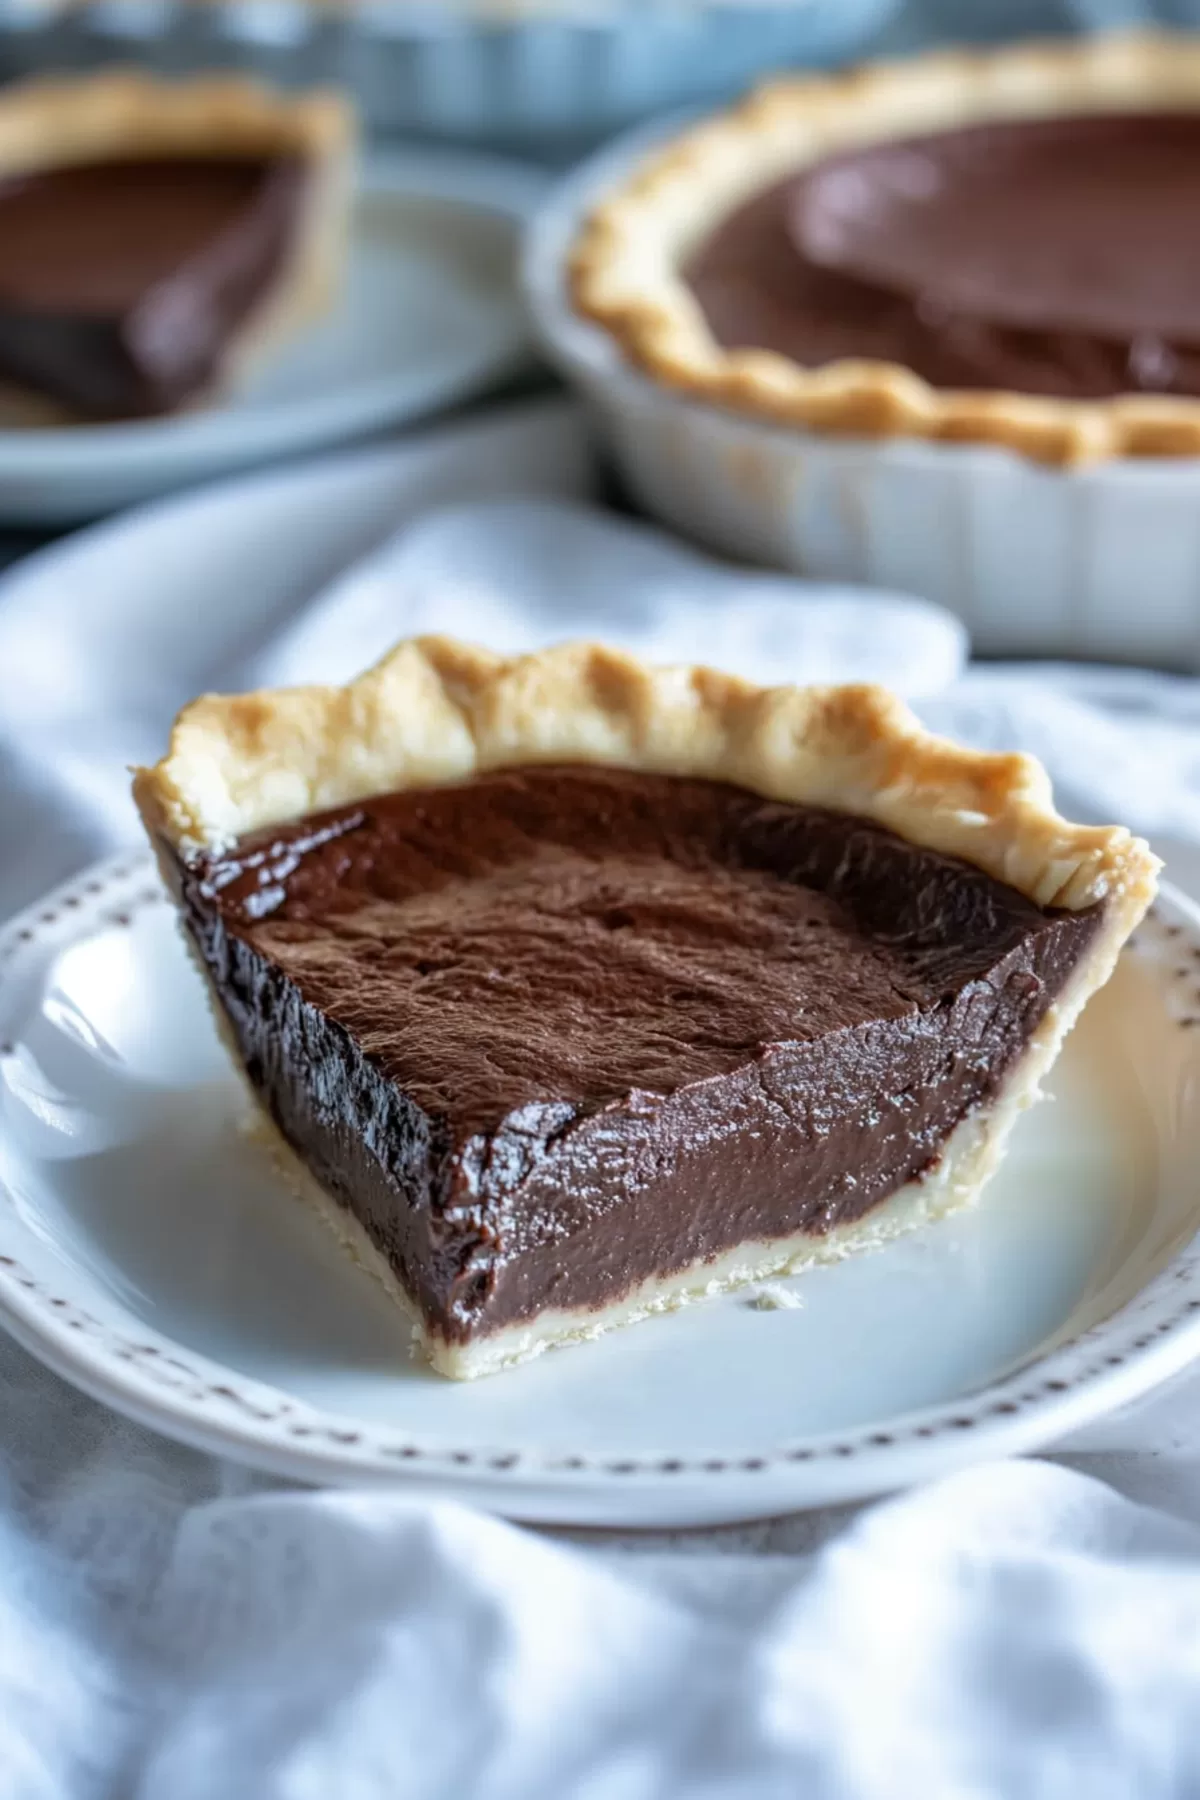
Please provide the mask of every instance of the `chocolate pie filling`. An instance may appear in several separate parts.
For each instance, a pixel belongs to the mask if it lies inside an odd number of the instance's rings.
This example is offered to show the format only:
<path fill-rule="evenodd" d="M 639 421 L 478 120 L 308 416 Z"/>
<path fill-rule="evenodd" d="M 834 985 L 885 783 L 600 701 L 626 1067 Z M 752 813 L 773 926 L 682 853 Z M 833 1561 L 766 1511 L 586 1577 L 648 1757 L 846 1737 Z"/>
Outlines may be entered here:
<path fill-rule="evenodd" d="M 58 167 L 0 181 L 0 377 L 49 396 L 74 410 L 97 417 L 147 415 L 171 410 L 214 381 L 229 339 L 282 271 L 301 203 L 306 173 L 299 158 L 213 157 L 121 161 Z"/>
<path fill-rule="evenodd" d="M 435 1330 L 456 1342 L 552 1308 L 602 1308 L 647 1279 L 682 1270 L 749 1241 L 820 1232 L 858 1216 L 934 1164 L 953 1126 L 991 1096 L 1096 932 L 1100 912 L 1046 912 L 980 871 L 849 816 L 769 801 L 717 782 L 559 765 L 487 774 L 459 786 L 388 794 L 259 834 L 179 868 L 186 918 L 226 1008 L 249 1076 L 280 1127 L 329 1191 L 361 1220 Z"/>
<path fill-rule="evenodd" d="M 716 338 L 725 348 L 763 347 L 811 367 L 850 357 L 904 364 L 938 388 L 997 389 L 1085 400 L 1135 391 L 1200 397 L 1200 240 L 1194 225 L 1200 201 L 1200 113 L 1012 119 L 860 148 L 828 158 L 767 189 L 731 214 L 696 252 L 684 273 Z"/>

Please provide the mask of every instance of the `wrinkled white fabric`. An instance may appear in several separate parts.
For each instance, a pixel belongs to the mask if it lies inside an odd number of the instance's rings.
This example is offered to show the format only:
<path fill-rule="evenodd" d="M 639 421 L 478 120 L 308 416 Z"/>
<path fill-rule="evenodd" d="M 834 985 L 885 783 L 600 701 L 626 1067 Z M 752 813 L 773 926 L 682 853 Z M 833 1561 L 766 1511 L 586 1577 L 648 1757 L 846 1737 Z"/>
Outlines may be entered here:
<path fill-rule="evenodd" d="M 258 658 L 250 677 L 278 683 L 310 679 L 315 667 L 328 671 L 327 679 L 347 679 L 396 640 L 398 604 L 408 631 L 443 631 L 510 653 L 557 642 L 568 636 L 603 639 L 660 662 L 704 656 L 713 665 L 758 681 L 780 680 L 780 670 L 802 668 L 813 683 L 852 679 L 885 681 L 909 697 L 940 692 L 961 672 L 967 651 L 962 624 L 942 608 L 912 598 L 810 583 L 712 561 L 650 526 L 607 514 L 581 502 L 510 497 L 429 511 L 328 591 Z"/>
<path fill-rule="evenodd" d="M 0 1515 L 0 1788 L 12 1800 L 326 1800 L 791 1800 L 959 1800 L 962 1795 L 1048 1800 L 1188 1800 L 1200 1787 L 1200 1527 L 1130 1502 L 1088 1476 L 1042 1463 L 987 1464 L 876 1508 L 670 1542 L 659 1535 L 628 1541 L 518 1529 L 457 1506 L 386 1494 L 270 1492 L 265 1481 L 163 1443 L 68 1392 L 18 1351 L 0 1348 L 8 1474 Z"/>
<path fill-rule="evenodd" d="M 5 1800 L 703 1800 L 1077 1800 L 1185 1800 L 1200 1792 L 1200 1379 L 1189 1377 L 1058 1448 L 1055 1461 L 983 1466 L 896 1501 L 703 1534 L 535 1532 L 399 1494 L 309 1494 L 175 1447 L 76 1394 L 0 1338 L 0 1795 Z M 170 634 L 121 613 L 120 596 L 63 592 L 35 609 L 0 604 L 0 842 L 40 833 L 27 855 L 0 857 L 0 915 L 34 896 L 39 883 L 134 835 L 121 765 L 156 752 L 180 696 L 202 685 L 347 676 L 408 629 L 455 630 L 504 648 L 599 633 L 663 658 L 704 658 L 777 679 L 886 678 L 912 695 L 930 722 L 984 745 L 1026 746 L 1047 760 L 1071 809 L 1125 818 L 1176 844 L 1184 873 L 1200 839 L 1200 683 L 1068 670 L 964 670 L 960 628 L 936 608 L 720 567 L 652 531 L 590 510 L 581 462 L 565 457 L 561 420 L 551 431 L 517 424 L 502 457 L 464 433 L 464 503 L 452 474 L 398 509 L 396 537 L 365 564 L 255 632 L 233 608 Z"/>

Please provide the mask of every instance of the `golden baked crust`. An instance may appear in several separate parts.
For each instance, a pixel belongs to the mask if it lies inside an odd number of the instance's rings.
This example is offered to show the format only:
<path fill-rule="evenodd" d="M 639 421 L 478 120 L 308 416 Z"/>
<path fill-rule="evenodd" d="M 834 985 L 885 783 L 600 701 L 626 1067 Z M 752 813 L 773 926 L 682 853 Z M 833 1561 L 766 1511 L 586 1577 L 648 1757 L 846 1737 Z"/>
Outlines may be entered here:
<path fill-rule="evenodd" d="M 335 292 L 343 260 L 356 133 L 352 111 L 337 94 L 326 92 L 286 95 L 239 76 L 212 76 L 170 82 L 133 70 L 107 70 L 87 76 L 33 79 L 0 93 L 0 177 L 91 161 L 166 156 L 221 157 L 258 154 L 298 156 L 309 165 L 309 178 L 288 266 L 230 348 L 228 374 L 236 373 L 268 346 L 324 311 Z M 65 411 L 41 397 L 7 387 L 0 402 L 6 425 L 60 422 Z"/>
<path fill-rule="evenodd" d="M 1130 912 L 1130 930 L 1153 895 L 1158 861 L 1126 828 L 1073 825 L 1054 810 L 1049 778 L 1034 758 L 969 750 L 925 731 L 905 704 L 878 686 L 764 688 L 706 668 L 653 667 L 617 650 L 583 642 L 508 659 L 440 636 L 405 641 L 347 687 L 307 687 L 198 698 L 177 717 L 165 759 L 136 773 L 135 796 L 150 834 L 186 854 L 226 844 L 240 834 L 384 791 L 463 780 L 478 771 L 543 762 L 576 762 L 724 780 L 775 799 L 819 805 L 874 820 L 916 843 L 963 858 L 1043 904 L 1077 910 L 1104 899 Z"/>
<path fill-rule="evenodd" d="M 1101 401 L 1059 400 L 1015 393 L 938 390 L 898 363 L 846 359 L 811 370 L 774 351 L 721 349 L 679 272 L 682 263 L 721 218 L 771 181 L 847 147 L 992 119 L 1064 115 L 1073 112 L 1200 108 L 1200 38 L 1140 34 L 1027 45 L 988 54 L 946 53 L 826 78 L 794 78 L 768 84 L 734 109 L 709 119 L 659 149 L 594 210 L 573 245 L 568 272 L 575 308 L 611 333 L 628 357 L 659 381 L 711 403 L 823 434 L 877 438 L 900 436 L 1001 445 L 1048 464 L 1067 465 L 1120 456 L 1200 455 L 1200 401 L 1131 395 Z"/>

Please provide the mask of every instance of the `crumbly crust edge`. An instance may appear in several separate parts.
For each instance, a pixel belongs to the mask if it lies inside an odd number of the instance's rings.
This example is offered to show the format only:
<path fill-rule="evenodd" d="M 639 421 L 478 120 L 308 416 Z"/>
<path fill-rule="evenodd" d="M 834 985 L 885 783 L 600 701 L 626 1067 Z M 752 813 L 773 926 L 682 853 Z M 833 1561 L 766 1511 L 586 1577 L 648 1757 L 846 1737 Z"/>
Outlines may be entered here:
<path fill-rule="evenodd" d="M 703 667 L 655 667 L 599 644 L 574 643 L 508 659 L 440 636 L 404 640 L 369 671 L 344 687 L 303 687 L 197 699 L 178 716 L 164 760 L 135 772 L 134 795 L 151 838 L 187 856 L 223 846 L 245 833 L 382 792 L 465 780 L 479 771 L 541 763 L 573 762 L 727 781 L 772 799 L 820 806 L 873 820 L 915 843 L 963 858 L 1043 905 L 1078 910 L 1104 899 L 1124 941 L 1154 895 L 1159 861 L 1128 829 L 1072 824 L 1055 811 L 1048 774 L 1034 758 L 972 751 L 926 731 L 904 703 L 876 685 L 765 688 Z"/>
<path fill-rule="evenodd" d="M 839 149 L 987 119 L 1047 116 L 1092 110 L 1200 109 L 1200 38 L 1141 32 L 1070 41 L 1029 43 L 992 53 L 951 52 L 866 67 L 833 77 L 783 79 L 761 88 L 735 108 L 709 118 L 650 155 L 585 221 L 569 253 L 567 276 L 574 308 L 610 334 L 627 358 L 661 383 L 692 397 L 771 422 L 829 435 L 874 438 L 907 437 L 1002 446 L 1049 465 L 1075 465 L 1121 456 L 1166 457 L 1200 455 L 1200 401 L 1128 394 L 1103 401 L 1056 400 L 1009 392 L 937 390 L 899 363 L 848 359 L 811 370 L 777 353 L 760 350 L 726 351 L 717 344 L 678 270 L 683 259 L 731 209 L 770 182 Z"/>

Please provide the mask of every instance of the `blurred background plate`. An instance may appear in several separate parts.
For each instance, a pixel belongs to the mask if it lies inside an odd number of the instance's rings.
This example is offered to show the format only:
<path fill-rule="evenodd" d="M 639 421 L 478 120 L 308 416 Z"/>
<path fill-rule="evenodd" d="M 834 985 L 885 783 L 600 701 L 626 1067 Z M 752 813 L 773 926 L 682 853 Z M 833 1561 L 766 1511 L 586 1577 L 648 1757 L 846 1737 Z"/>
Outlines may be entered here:
<path fill-rule="evenodd" d="M 0 79 L 45 68 L 76 69 L 113 61 L 136 62 L 166 72 L 236 66 L 285 85 L 333 82 L 351 92 L 371 132 L 467 143 L 562 161 L 660 109 L 722 99 L 775 67 L 836 62 L 865 49 L 898 0 L 568 0 L 538 8 L 489 4 L 482 0 L 343 0 L 336 8 L 294 0 L 97 0 L 89 4 L 58 4 L 53 0 L 0 0 Z"/>
<path fill-rule="evenodd" d="M 47 524 L 78 520 L 264 460 L 340 443 L 418 418 L 473 395 L 518 371 L 528 356 L 526 327 L 514 280 L 520 226 L 543 189 L 539 173 L 496 159 L 459 153 L 390 151 L 368 162 L 356 204 L 346 284 L 336 311 L 294 342 L 227 401 L 189 414 L 151 422 L 0 431 L 0 523 Z"/>

